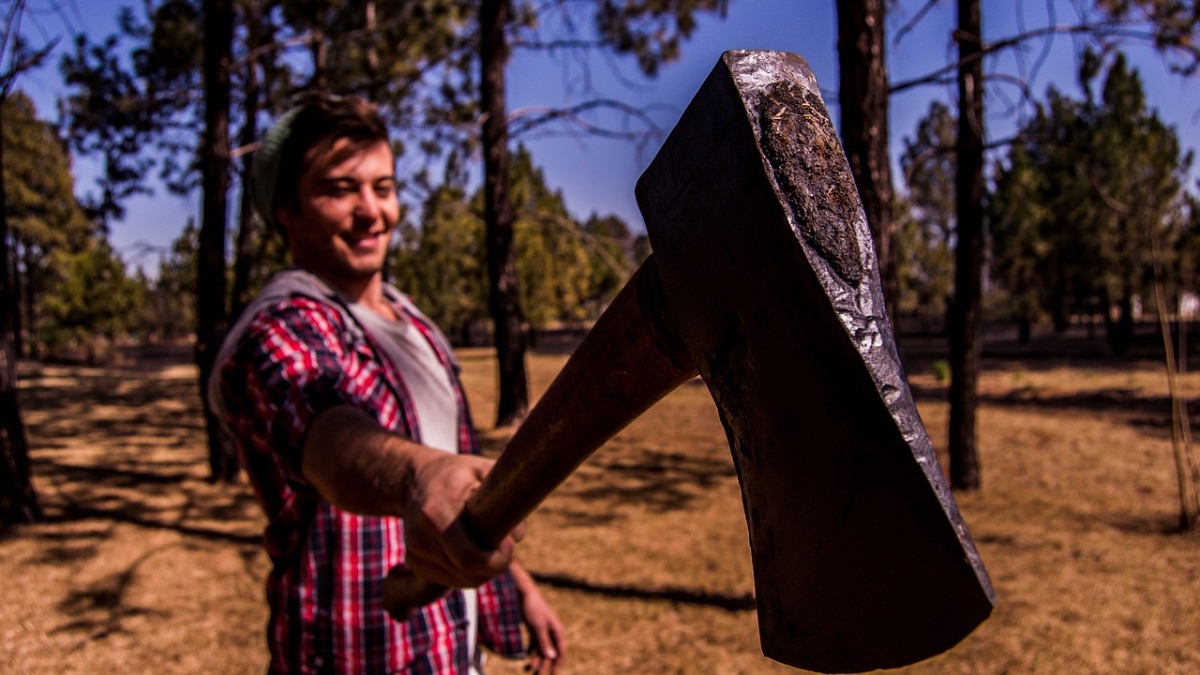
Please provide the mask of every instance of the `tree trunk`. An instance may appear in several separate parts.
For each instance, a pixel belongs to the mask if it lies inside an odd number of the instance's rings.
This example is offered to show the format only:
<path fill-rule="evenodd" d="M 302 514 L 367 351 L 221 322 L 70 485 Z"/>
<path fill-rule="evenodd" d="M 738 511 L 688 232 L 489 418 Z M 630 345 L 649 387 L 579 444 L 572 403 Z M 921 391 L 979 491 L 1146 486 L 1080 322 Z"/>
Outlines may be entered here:
<path fill-rule="evenodd" d="M 13 302 L 11 319 L 12 323 L 13 341 L 12 354 L 16 360 L 26 358 L 26 347 L 23 334 L 25 313 L 24 291 L 28 284 L 28 280 L 23 280 L 18 262 L 21 258 L 22 246 L 14 235 L 7 250 L 9 270 L 8 276 Z"/>
<path fill-rule="evenodd" d="M 229 187 L 229 153 L 230 67 L 234 18 L 232 0 L 205 0 L 204 63 L 205 98 L 205 126 L 203 144 L 200 150 L 203 187 L 203 210 L 199 238 L 197 288 L 197 333 L 196 358 L 200 373 L 200 389 L 207 427 L 211 480 L 231 482 L 236 479 L 239 469 L 235 453 L 223 441 L 218 421 L 207 403 L 208 382 L 221 341 L 227 329 L 225 248 L 227 195 Z"/>
<path fill-rule="evenodd" d="M 35 282 L 35 271 L 37 267 L 37 255 L 30 246 L 24 246 L 24 257 L 25 279 L 24 288 L 26 317 L 25 318 L 26 333 L 24 349 L 20 353 L 31 358 L 37 358 L 41 351 L 36 335 L 37 317 L 36 305 L 40 294 Z"/>
<path fill-rule="evenodd" d="M 1029 345 L 1032 337 L 1032 321 L 1029 316 L 1024 314 L 1018 318 L 1018 344 L 1023 345 Z"/>
<path fill-rule="evenodd" d="M 251 177 L 254 154 L 243 154 L 241 176 L 241 197 L 239 207 L 239 227 L 235 245 L 234 276 L 231 298 L 231 313 L 230 324 L 235 322 L 250 300 L 249 291 L 251 272 L 255 263 L 254 230 L 254 210 L 251 194 Z M 257 117 L 261 104 L 261 84 L 258 64 L 251 60 L 245 67 L 244 110 L 244 122 L 239 139 L 241 146 L 252 144 L 258 137 Z M 251 50 L 262 45 L 261 31 L 257 21 L 259 8 L 256 2 L 246 14 L 245 28 L 247 45 Z"/>
<path fill-rule="evenodd" d="M 6 194 L 2 170 L 0 173 L 0 353 L 0 525 L 36 522 L 42 518 L 41 508 L 32 483 L 29 453 L 23 420 L 20 414 L 14 340 L 14 320 L 17 309 L 17 299 L 10 276 L 9 232 Z M 0 166 L 3 166 L 3 139 L 0 137 Z"/>
<path fill-rule="evenodd" d="M 1111 302 L 1105 302 L 1106 309 L 1105 316 L 1106 339 L 1110 350 L 1114 356 L 1123 356 L 1127 354 L 1133 342 L 1134 334 L 1133 306 L 1132 298 L 1127 290 L 1116 301 L 1117 319 L 1113 319 Z"/>
<path fill-rule="evenodd" d="M 838 45 L 840 76 L 840 116 L 843 145 L 862 200 L 867 220 L 874 239 L 889 317 L 895 327 L 899 289 L 891 245 L 894 228 L 893 194 L 888 145 L 888 116 L 889 86 L 886 62 L 885 0 L 838 0 Z"/>
<path fill-rule="evenodd" d="M 960 63 L 958 74 L 959 109 L 956 190 L 957 229 L 954 309 L 950 328 L 951 368 L 949 442 L 951 488 L 962 490 L 976 490 L 981 486 L 980 468 L 976 444 L 976 415 L 978 404 L 978 379 L 981 359 L 983 234 L 983 141 L 984 137 L 981 20 L 979 0 L 958 0 L 958 42 Z"/>
<path fill-rule="evenodd" d="M 484 158 L 485 218 L 489 289 L 489 311 L 494 325 L 499 377 L 499 397 L 496 426 L 508 426 L 521 421 L 528 411 L 529 399 L 525 362 L 526 343 L 522 329 L 523 317 L 520 305 L 518 279 L 513 251 L 514 215 L 509 196 L 509 158 L 505 92 L 505 81 L 509 50 L 505 33 L 510 15 L 509 0 L 483 0 L 480 10 L 481 40 L 481 108 L 483 112 L 482 138 Z"/>

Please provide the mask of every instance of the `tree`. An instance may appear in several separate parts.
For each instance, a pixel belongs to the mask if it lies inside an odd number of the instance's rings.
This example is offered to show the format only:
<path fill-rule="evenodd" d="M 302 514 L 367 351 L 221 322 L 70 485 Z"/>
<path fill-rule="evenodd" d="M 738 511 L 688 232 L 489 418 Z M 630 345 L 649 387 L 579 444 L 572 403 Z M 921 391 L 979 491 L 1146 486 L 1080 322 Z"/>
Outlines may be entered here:
<path fill-rule="evenodd" d="M 396 283 L 415 298 L 418 304 L 449 336 L 460 344 L 469 346 L 475 343 L 475 327 L 487 318 L 485 257 L 482 219 L 477 210 L 471 207 L 461 186 L 445 185 L 431 193 L 425 202 L 419 230 L 402 230 L 401 244 L 394 258 L 393 270 Z"/>
<path fill-rule="evenodd" d="M 482 143 L 484 162 L 484 213 L 490 314 L 493 324 L 499 376 L 497 426 L 506 426 L 521 422 L 528 410 L 529 393 L 524 361 L 526 348 L 518 278 L 513 250 L 514 218 L 508 192 L 509 153 L 506 101 L 506 70 L 510 54 L 507 32 L 512 8 L 510 0 L 482 0 L 480 6 L 480 109 L 483 116 Z"/>
<path fill-rule="evenodd" d="M 839 95 L 841 122 L 840 128 L 844 147 L 874 239 L 885 296 L 894 324 L 899 300 L 898 277 L 892 243 L 894 228 L 894 202 L 888 144 L 888 119 L 889 85 L 886 61 L 886 0 L 838 0 L 838 46 L 840 73 Z"/>
<path fill-rule="evenodd" d="M 1181 178 L 1186 169 L 1181 163 L 1177 137 L 1145 105 L 1144 93 L 1137 73 L 1128 68 L 1123 54 L 1118 54 L 1108 72 L 1099 102 L 1088 102 L 1085 116 L 1092 119 L 1092 151 L 1078 159 L 1078 166 L 1093 188 L 1092 202 L 1098 205 L 1094 223 L 1100 235 L 1100 256 L 1105 265 L 1102 291 L 1106 307 L 1111 303 L 1119 309 L 1118 321 L 1109 320 L 1107 333 L 1112 350 L 1119 354 L 1127 350 L 1133 338 L 1133 299 L 1135 295 L 1151 296 L 1155 251 L 1167 238 L 1168 217 L 1181 188 Z"/>
<path fill-rule="evenodd" d="M 589 307 L 587 313 L 590 317 L 597 317 L 625 284 L 635 267 L 634 253 L 635 239 L 627 223 L 615 215 L 602 216 L 593 213 L 582 226 L 583 239 L 589 250 L 590 293 L 586 300 Z"/>
<path fill-rule="evenodd" d="M 1164 52 L 1178 59 L 1169 66 L 1180 73 L 1194 73 L 1200 62 L 1197 34 L 1200 18 L 1194 2 L 1175 0 L 1101 0 L 1073 5 L 1078 19 L 1075 23 L 1042 25 L 984 44 L 980 28 L 978 0 L 961 0 L 957 3 L 958 29 L 953 32 L 953 39 L 958 45 L 958 58 L 944 68 L 891 86 L 893 94 L 921 85 L 956 83 L 960 95 L 957 203 L 959 236 L 956 244 L 955 303 L 951 313 L 951 356 L 955 383 L 951 387 L 950 443 L 952 487 L 978 486 L 978 462 L 974 447 L 974 425 L 979 348 L 980 268 L 983 259 L 982 222 L 984 187 L 982 171 L 985 121 L 982 104 L 986 83 L 982 75 L 982 59 L 989 55 L 1020 48 L 1034 40 L 1049 39 L 1056 35 L 1074 35 L 1109 48 L 1123 40 L 1150 39 Z M 1019 76 L 998 75 L 988 81 L 1015 84 L 1021 94 L 1019 106 L 1033 103 L 1024 69 Z M 928 0 L 915 15 L 914 24 L 939 3 Z M 911 29 L 911 24 L 901 29 L 901 35 Z"/>
<path fill-rule="evenodd" d="M 1066 326 L 1070 313 L 1097 300 L 1105 320 L 1108 343 L 1114 354 L 1123 354 L 1132 343 L 1134 297 L 1152 297 L 1155 264 L 1161 265 L 1175 248 L 1179 230 L 1172 225 L 1189 159 L 1181 155 L 1176 134 L 1146 107 L 1140 80 L 1119 52 L 1113 59 L 1097 98 L 1095 84 L 1104 63 L 1099 55 L 1088 53 L 1080 77 L 1088 99 L 1074 102 L 1051 89 L 1047 111 L 1024 128 L 1023 141 L 1010 150 L 1007 167 L 999 168 L 993 209 L 996 270 L 1006 289 L 1025 304 L 1028 318 L 1047 304 L 1058 328 Z M 1034 288 L 1048 289 L 1042 299 Z"/>
<path fill-rule="evenodd" d="M 1010 315 L 1018 324 L 1018 342 L 1025 345 L 1031 340 L 1032 328 L 1051 301 L 1046 289 L 1054 288 L 1054 267 L 1048 264 L 1052 251 L 1047 237 L 1051 211 L 1041 201 L 1046 192 L 1046 178 L 1023 145 L 1017 144 L 1010 150 L 1007 166 L 997 166 L 995 186 L 989 210 L 993 257 L 993 275 L 1008 294 Z"/>
<path fill-rule="evenodd" d="M 10 274 L 10 264 L 7 186 L 4 179 L 4 171 L 0 169 L 0 525 L 32 522 L 42 517 L 40 505 L 32 484 L 27 439 L 20 411 L 14 345 L 14 318 L 16 311 L 16 299 Z M 53 47 L 53 43 L 37 49 L 31 48 L 20 36 L 20 25 L 25 9 L 25 0 L 14 0 L 4 18 L 3 32 L 0 36 L 0 129 L 7 127 L 3 120 L 4 103 L 10 93 L 17 78 L 23 73 L 38 66 Z M 4 138 L 0 133 L 0 167 L 4 166 Z"/>
<path fill-rule="evenodd" d="M 956 190 L 955 296 L 950 321 L 951 369 L 949 438 L 950 474 L 951 487 L 961 490 L 975 490 L 981 487 L 980 465 L 976 445 L 976 413 L 978 405 L 978 380 L 981 359 L 983 240 L 983 209 L 985 190 L 983 171 L 984 133 L 983 95 L 984 91 L 981 15 L 979 0 L 958 0 L 958 27 L 956 34 L 959 50 L 958 87 L 958 133 L 956 147 Z"/>
<path fill-rule="evenodd" d="M 136 308 L 140 305 L 140 290 L 136 282 L 128 277 L 123 262 L 104 238 L 97 238 L 81 251 L 66 254 L 63 272 L 46 298 L 46 319 L 42 329 L 51 348 L 80 347 L 84 349 L 89 363 L 98 362 L 97 337 L 105 338 L 109 347 L 132 327 Z"/>
<path fill-rule="evenodd" d="M 516 221 L 514 235 L 517 271 L 521 279 L 522 303 L 530 330 L 538 330 L 555 321 L 577 322 L 585 317 L 585 301 L 590 295 L 591 270 L 583 240 L 584 232 L 568 213 L 561 193 L 548 188 L 542 170 L 534 166 L 532 157 L 524 147 L 519 147 L 510 170 L 511 198 Z"/>
<path fill-rule="evenodd" d="M 1200 42 L 1197 38 L 1200 30 L 1200 6 L 1193 0 L 1098 0 L 1097 6 L 1117 24 L 1130 23 L 1147 26 L 1150 30 L 1150 38 L 1156 48 L 1177 60 L 1168 64 L 1173 71 L 1186 75 L 1194 74 L 1200 66 Z"/>
<path fill-rule="evenodd" d="M 953 288 L 954 264 L 952 248 L 956 214 L 954 201 L 956 166 L 954 153 L 956 118 L 944 102 L 934 101 L 925 117 L 919 122 L 914 139 L 905 139 L 905 150 L 900 160 L 908 192 L 906 203 L 907 212 L 902 216 L 895 243 L 895 261 L 901 294 L 898 300 L 908 299 L 907 305 L 914 311 L 922 313 L 928 330 L 934 319 L 944 317 L 946 304 Z"/>
<path fill-rule="evenodd" d="M 225 443 L 219 430 L 220 422 L 207 403 L 208 383 L 221 342 L 228 328 L 228 321 L 225 248 L 226 242 L 226 212 L 230 178 L 229 122 L 231 89 L 230 78 L 234 24 L 233 0 L 204 0 L 204 134 L 199 153 L 203 183 L 203 201 L 198 253 L 197 294 L 197 330 L 196 359 L 200 375 L 200 389 L 208 431 L 210 475 L 213 480 L 234 481 L 241 469 L 233 449 Z"/>
<path fill-rule="evenodd" d="M 482 0 L 479 11 L 480 110 L 483 118 L 481 138 L 484 161 L 485 215 L 489 278 L 489 308 L 493 323 L 499 370 L 499 395 L 497 427 L 518 423 L 527 413 L 529 402 L 527 378 L 524 365 L 526 342 L 522 329 L 525 319 L 520 302 L 520 289 L 513 247 L 515 222 L 508 204 L 508 124 L 505 97 L 506 69 L 511 53 L 510 34 L 532 26 L 539 13 L 535 3 L 506 0 Z M 634 55 L 643 74 L 654 75 L 658 67 L 678 56 L 681 42 L 696 28 L 696 15 L 702 12 L 724 12 L 727 0 L 666 0 L 619 2 L 612 0 L 596 0 L 594 19 L 598 40 L 588 45 Z"/>
<path fill-rule="evenodd" d="M 137 330 L 145 341 L 173 342 L 192 335 L 192 328 L 195 324 L 196 258 L 198 247 L 198 230 L 193 219 L 189 220 L 180 235 L 160 262 L 156 277 L 153 281 L 145 280 L 142 285 L 142 302 L 139 312 Z"/>
<path fill-rule="evenodd" d="M 620 231 L 628 238 L 628 227 L 618 219 L 593 217 L 583 228 L 569 216 L 562 194 L 547 187 L 545 177 L 525 148 L 519 146 L 510 171 L 510 198 L 516 224 L 514 228 L 515 263 L 521 279 L 521 300 L 530 330 L 538 330 L 556 321 L 576 322 L 596 315 L 603 298 L 613 295 L 625 279 L 614 279 L 615 269 L 628 269 L 627 258 L 616 249 Z M 469 200 L 453 178 L 426 199 L 419 229 L 402 228 L 402 241 L 393 266 L 395 279 L 444 330 L 463 344 L 475 344 L 480 321 L 488 319 L 482 189 Z M 601 262 L 588 255 L 603 250 L 603 273 L 596 271 Z"/>
<path fill-rule="evenodd" d="M 82 250 L 96 228 L 85 216 L 74 194 L 74 183 L 65 146 L 52 125 L 38 118 L 32 102 L 24 93 L 17 91 L 4 99 L 4 166 L 11 259 L 9 267 L 17 303 L 14 316 L 14 340 L 18 357 L 35 350 L 41 298 L 61 271 L 62 253 Z"/>

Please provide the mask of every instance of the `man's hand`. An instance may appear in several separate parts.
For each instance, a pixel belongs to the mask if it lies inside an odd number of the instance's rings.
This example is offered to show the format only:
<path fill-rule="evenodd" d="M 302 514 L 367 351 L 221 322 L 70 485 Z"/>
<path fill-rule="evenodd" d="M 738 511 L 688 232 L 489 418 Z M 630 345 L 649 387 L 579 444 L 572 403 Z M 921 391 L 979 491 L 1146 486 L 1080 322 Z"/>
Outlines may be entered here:
<path fill-rule="evenodd" d="M 423 446 L 383 429 L 368 414 L 349 406 L 338 406 L 322 413 L 312 423 L 302 453 L 302 474 L 326 500 L 345 510 L 364 515 L 397 516 L 403 518 L 407 567 L 425 580 L 448 586 L 475 587 L 507 569 L 516 540 L 521 539 L 521 529 L 502 540 L 496 550 L 487 550 L 470 539 L 459 517 L 466 503 L 492 466 L 492 461 L 476 456 L 451 454 Z"/>
<path fill-rule="evenodd" d="M 523 620 L 530 633 L 531 643 L 530 663 L 526 666 L 526 671 L 539 675 L 555 675 L 561 662 L 565 646 L 563 625 L 527 571 L 515 561 L 510 566 L 521 599 Z"/>
<path fill-rule="evenodd" d="M 403 518 L 407 567 L 424 579 L 447 586 L 476 587 L 504 571 L 511 561 L 516 538 L 508 535 L 494 551 L 482 548 L 468 535 L 461 517 L 464 506 L 492 466 L 492 461 L 480 457 L 432 452 L 436 454 L 421 457 L 415 464 Z"/>

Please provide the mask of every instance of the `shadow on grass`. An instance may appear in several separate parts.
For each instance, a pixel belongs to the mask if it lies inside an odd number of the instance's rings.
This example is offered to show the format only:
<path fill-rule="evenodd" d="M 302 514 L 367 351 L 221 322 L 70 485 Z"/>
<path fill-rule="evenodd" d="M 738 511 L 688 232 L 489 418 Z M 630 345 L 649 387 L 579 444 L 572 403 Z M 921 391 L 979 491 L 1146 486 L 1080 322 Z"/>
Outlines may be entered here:
<path fill-rule="evenodd" d="M 173 363 L 154 369 L 103 369 L 33 364 L 22 377 L 20 392 L 35 473 L 47 524 L 69 532 L 69 541 L 47 547 L 40 562 L 72 564 L 96 555 L 96 542 L 106 537 L 110 527 L 80 529 L 83 523 L 122 523 L 153 530 L 170 530 L 195 540 L 243 545 L 262 543 L 256 519 L 252 493 L 244 486 L 219 486 L 207 482 L 204 429 L 195 378 L 167 372 Z M 53 527 L 27 530 L 21 536 L 44 537 L 51 541 L 59 535 Z"/>
<path fill-rule="evenodd" d="M 9 534 L 38 542 L 25 563 L 65 570 L 73 580 L 65 586 L 58 608 L 65 620 L 51 632 L 79 637 L 70 650 L 80 649 L 90 642 L 125 633 L 130 618 L 148 616 L 169 621 L 169 613 L 139 605 L 130 595 L 145 561 L 170 548 L 236 547 L 250 566 L 262 553 L 261 524 L 251 491 L 244 485 L 214 485 L 207 480 L 206 444 L 196 380 L 170 361 L 139 369 L 68 367 L 46 364 L 23 364 L 20 393 L 35 478 L 46 520 Z M 136 541 L 164 531 L 181 535 L 160 545 L 138 544 L 133 562 L 104 560 L 114 554 L 114 542 Z M 137 533 L 130 539 L 129 526 Z"/>
<path fill-rule="evenodd" d="M 533 573 L 534 577 L 539 583 L 559 589 L 577 591 L 615 599 L 630 599 L 676 603 L 697 606 L 706 606 L 733 612 L 755 611 L 757 602 L 752 594 L 733 595 L 712 593 L 677 587 L 649 588 L 642 588 L 630 585 L 612 584 L 602 584 L 563 575 L 543 574 Z"/>
<path fill-rule="evenodd" d="M 67 595 L 58 605 L 63 614 L 76 618 L 54 629 L 50 633 L 81 632 L 86 635 L 72 647 L 77 651 L 91 641 L 127 632 L 123 625 L 125 619 L 141 616 L 169 618 L 169 614 L 159 610 L 135 606 L 128 601 L 127 595 L 136 578 L 139 567 L 157 553 L 169 547 L 159 547 L 145 552 L 126 568 L 107 576 L 84 588 L 70 590 Z"/>
<path fill-rule="evenodd" d="M 708 457 L 623 444 L 618 438 L 586 461 L 554 494 L 567 499 L 543 508 L 567 520 L 570 525 L 586 527 L 604 526 L 628 517 L 615 507 L 631 505 L 642 506 L 655 513 L 664 513 L 689 509 L 719 483 L 737 479 L 730 456 Z M 496 457 L 503 448 L 506 438 L 484 438 L 483 443 L 485 456 Z M 586 509 L 572 509 L 568 504 L 587 504 Z"/>
<path fill-rule="evenodd" d="M 1168 396 L 1146 396 L 1131 388 L 1110 388 L 1065 395 L 1040 395 L 1031 390 L 1019 389 L 1003 395 L 980 394 L 978 399 L 980 404 L 1000 408 L 1065 412 L 1076 411 L 1089 415 L 1101 414 L 1124 420 L 1132 426 L 1140 428 L 1146 433 L 1155 436 L 1170 435 L 1172 402 Z M 948 397 L 948 386 L 922 386 L 909 384 L 915 401 L 946 401 Z M 1187 406 L 1189 415 L 1200 415 L 1200 400 L 1190 400 Z"/>

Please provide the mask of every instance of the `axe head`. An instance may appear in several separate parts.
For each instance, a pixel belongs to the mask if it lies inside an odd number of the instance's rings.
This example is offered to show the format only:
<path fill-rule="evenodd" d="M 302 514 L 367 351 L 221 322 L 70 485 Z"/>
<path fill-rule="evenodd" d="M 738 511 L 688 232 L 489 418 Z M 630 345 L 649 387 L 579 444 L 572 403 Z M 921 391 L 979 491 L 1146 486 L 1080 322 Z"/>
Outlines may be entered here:
<path fill-rule="evenodd" d="M 637 196 L 656 258 L 664 323 L 703 376 L 717 404 L 739 477 L 751 546 L 763 654 L 789 665 L 822 672 L 855 672 L 906 665 L 951 648 L 988 616 L 995 601 L 990 582 L 950 492 L 907 386 L 885 309 L 872 241 L 852 175 L 810 68 L 800 56 L 780 52 L 734 51 L 724 54 L 637 185 Z"/>

